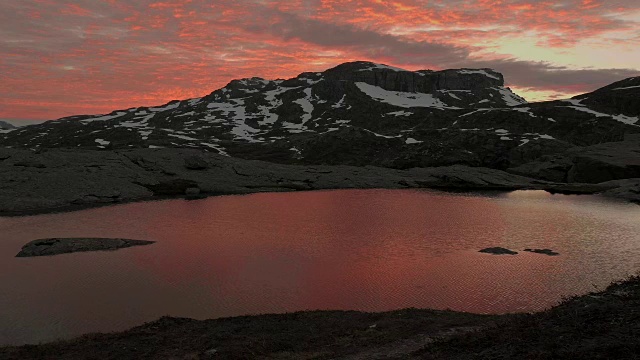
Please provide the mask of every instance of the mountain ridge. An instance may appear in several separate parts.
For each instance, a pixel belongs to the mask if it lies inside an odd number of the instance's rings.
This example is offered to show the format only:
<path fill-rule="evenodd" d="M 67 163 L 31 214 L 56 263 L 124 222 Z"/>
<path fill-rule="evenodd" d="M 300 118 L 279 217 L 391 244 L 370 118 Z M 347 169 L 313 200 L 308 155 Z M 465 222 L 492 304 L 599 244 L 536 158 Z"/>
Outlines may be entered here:
<path fill-rule="evenodd" d="M 640 110 L 634 101 L 640 93 L 636 78 L 625 79 L 592 92 L 562 101 L 530 103 L 504 86 L 504 76 L 493 69 L 461 69 L 409 71 L 371 62 L 356 61 L 342 64 L 321 72 L 305 72 L 291 79 L 266 80 L 256 77 L 235 80 L 203 97 L 184 100 L 174 100 L 160 106 L 131 108 L 102 115 L 77 115 L 0 133 L 0 146 L 39 149 L 60 147 L 106 149 L 177 147 L 196 148 L 226 156 L 296 164 L 318 164 L 373 165 L 397 168 L 439 166 L 458 164 L 504 169 L 532 161 L 541 156 L 556 154 L 576 146 L 589 146 L 605 141 L 620 141 L 628 133 L 637 133 Z"/>

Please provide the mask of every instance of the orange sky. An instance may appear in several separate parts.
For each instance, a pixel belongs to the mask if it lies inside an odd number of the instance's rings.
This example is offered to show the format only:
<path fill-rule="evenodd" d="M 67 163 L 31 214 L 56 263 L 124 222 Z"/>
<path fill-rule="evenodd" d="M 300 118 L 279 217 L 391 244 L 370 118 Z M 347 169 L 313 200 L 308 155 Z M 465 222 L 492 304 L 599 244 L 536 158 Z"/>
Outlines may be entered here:
<path fill-rule="evenodd" d="M 640 75 L 640 2 L 636 0 L 567 0 L 563 1 L 499 0 L 448 1 L 440 0 L 292 0 L 190 0 L 142 1 L 124 0 L 3 0 L 0 7 L 0 119 L 53 119 L 68 115 L 103 113 L 130 107 L 161 104 L 170 100 L 201 96 L 223 86 L 232 79 L 253 76 L 268 78 L 288 78 L 304 71 L 320 71 L 346 61 L 369 60 L 414 70 L 465 67 L 491 67 L 503 73 L 508 85 L 530 100 L 551 99 L 586 92 L 623 78 Z"/>

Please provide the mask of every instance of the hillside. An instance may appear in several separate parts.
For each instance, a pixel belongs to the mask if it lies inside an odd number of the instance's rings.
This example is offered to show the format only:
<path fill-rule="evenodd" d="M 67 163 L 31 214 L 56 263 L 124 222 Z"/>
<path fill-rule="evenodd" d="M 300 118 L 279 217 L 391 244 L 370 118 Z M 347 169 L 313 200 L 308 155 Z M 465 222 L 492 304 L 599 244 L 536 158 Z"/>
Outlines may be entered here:
<path fill-rule="evenodd" d="M 197 148 L 227 156 L 291 164 L 370 165 L 397 168 L 441 166 L 457 164 L 504 169 L 521 165 L 543 156 L 561 153 L 576 146 L 589 146 L 604 142 L 622 140 L 625 134 L 640 133 L 638 122 L 640 114 L 636 99 L 640 96 L 640 78 L 631 78 L 573 99 L 530 104 L 504 86 L 503 75 L 491 69 L 458 69 L 438 71 L 423 70 L 414 72 L 367 62 L 344 63 L 320 73 L 305 73 L 288 80 L 266 80 L 259 78 L 236 80 L 202 98 L 172 101 L 161 106 L 132 108 L 96 116 L 86 115 L 70 117 L 16 129 L 0 135 L 0 146 L 35 149 L 52 148 L 114 149 L 145 148 Z"/>

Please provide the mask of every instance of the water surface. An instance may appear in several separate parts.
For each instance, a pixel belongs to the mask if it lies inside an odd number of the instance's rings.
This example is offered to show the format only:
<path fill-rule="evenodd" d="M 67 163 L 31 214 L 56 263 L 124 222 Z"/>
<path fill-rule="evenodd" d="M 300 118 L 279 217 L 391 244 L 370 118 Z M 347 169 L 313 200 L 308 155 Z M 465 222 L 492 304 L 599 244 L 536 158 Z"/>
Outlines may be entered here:
<path fill-rule="evenodd" d="M 554 195 L 536 191 L 522 191 L 505 194 L 474 195 L 408 190 L 340 190 L 216 197 L 195 201 L 175 200 L 129 204 L 67 213 L 0 219 L 0 344 L 36 343 L 90 332 L 123 330 L 166 315 L 204 319 L 248 314 L 285 312 L 309 309 L 347 309 L 379 311 L 410 307 L 445 309 L 486 313 L 532 311 L 548 308 L 564 297 L 604 288 L 609 283 L 640 270 L 640 206 L 590 197 Z M 34 258 L 14 258 L 24 243 L 45 237 L 118 237 L 158 241 L 153 245 L 108 252 L 80 253 Z M 525 248 L 551 248 L 562 254 L 555 257 L 521 252 L 518 256 L 495 256 L 476 252 L 488 246 L 500 246 L 520 251 Z"/>

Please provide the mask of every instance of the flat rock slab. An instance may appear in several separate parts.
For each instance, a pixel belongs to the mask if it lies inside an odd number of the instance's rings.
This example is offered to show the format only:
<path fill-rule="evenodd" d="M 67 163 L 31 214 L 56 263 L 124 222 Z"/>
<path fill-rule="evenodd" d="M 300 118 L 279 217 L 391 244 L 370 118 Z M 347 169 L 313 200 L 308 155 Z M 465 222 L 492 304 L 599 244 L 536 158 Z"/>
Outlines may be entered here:
<path fill-rule="evenodd" d="M 96 251 L 112 251 L 123 248 L 138 246 L 149 245 L 155 243 L 154 241 L 134 240 L 128 239 L 106 238 L 51 238 L 47 239 L 41 239 L 30 242 L 23 246 L 21 251 L 15 257 L 27 257 L 50 256 L 68 253 Z"/>
<path fill-rule="evenodd" d="M 490 247 L 492 248 L 487 248 L 480 250 L 479 251 L 479 252 L 492 254 L 495 255 L 515 255 L 519 253 L 505 248 L 499 247 Z"/>
<path fill-rule="evenodd" d="M 530 252 L 535 253 L 542 254 L 550 256 L 556 256 L 560 254 L 550 249 L 525 249 L 524 251 L 526 252 Z"/>

